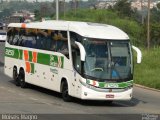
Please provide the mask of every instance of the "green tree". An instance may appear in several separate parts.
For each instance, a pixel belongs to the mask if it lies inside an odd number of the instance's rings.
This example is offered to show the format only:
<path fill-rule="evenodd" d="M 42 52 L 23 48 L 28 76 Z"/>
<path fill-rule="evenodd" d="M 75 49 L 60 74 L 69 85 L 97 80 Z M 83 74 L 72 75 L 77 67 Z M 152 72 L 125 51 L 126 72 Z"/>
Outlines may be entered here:
<path fill-rule="evenodd" d="M 160 1 L 157 5 L 157 8 L 160 9 Z"/>
<path fill-rule="evenodd" d="M 160 10 L 156 9 L 158 8 L 153 8 L 151 11 L 151 22 L 154 23 L 158 23 L 156 22 L 160 23 Z"/>
<path fill-rule="evenodd" d="M 151 26 L 151 45 L 154 46 L 160 46 L 160 23 L 152 23 Z"/>
<path fill-rule="evenodd" d="M 126 16 L 131 17 L 133 13 L 133 10 L 131 8 L 131 2 L 130 2 L 127 0 L 122 0 L 118 1 L 114 6 L 113 9 L 117 11 L 119 13 L 121 14 L 119 15 L 123 15 Z"/>
<path fill-rule="evenodd" d="M 34 10 L 35 18 L 37 20 L 41 19 L 41 15 L 39 10 Z"/>

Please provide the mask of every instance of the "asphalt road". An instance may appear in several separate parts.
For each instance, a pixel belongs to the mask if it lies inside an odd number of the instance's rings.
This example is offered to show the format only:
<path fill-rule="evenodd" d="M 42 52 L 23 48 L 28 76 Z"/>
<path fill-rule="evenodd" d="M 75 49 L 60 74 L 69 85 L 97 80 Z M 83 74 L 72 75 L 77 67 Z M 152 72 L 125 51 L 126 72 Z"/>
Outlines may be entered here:
<path fill-rule="evenodd" d="M 15 86 L 14 82 L 13 82 L 12 78 L 7 77 L 3 72 L 4 60 L 4 43 L 0 43 L 0 114 L 8 113 L 9 114 L 52 114 L 50 115 L 39 115 L 39 119 L 40 118 L 44 120 L 53 119 L 54 116 L 55 119 L 79 119 L 88 120 L 92 118 L 92 120 L 96 119 L 97 120 L 108 119 L 115 120 L 119 119 L 120 120 L 129 120 L 127 119 L 134 120 L 142 120 L 144 114 L 160 114 L 160 92 L 152 91 L 136 87 L 134 87 L 133 97 L 131 101 L 117 101 L 110 105 L 103 101 L 83 101 L 76 99 L 73 100 L 73 102 L 65 102 L 61 99 L 61 95 L 58 93 L 38 87 L 30 85 L 29 88 L 23 89 L 19 87 Z M 158 116 L 155 120 L 159 120 L 160 116 Z M 70 114 L 68 115 L 58 115 L 60 114 Z M 3 118 L 1 117 L 0 117 L 1 120 Z M 88 115 L 85 114 L 90 114 Z"/>

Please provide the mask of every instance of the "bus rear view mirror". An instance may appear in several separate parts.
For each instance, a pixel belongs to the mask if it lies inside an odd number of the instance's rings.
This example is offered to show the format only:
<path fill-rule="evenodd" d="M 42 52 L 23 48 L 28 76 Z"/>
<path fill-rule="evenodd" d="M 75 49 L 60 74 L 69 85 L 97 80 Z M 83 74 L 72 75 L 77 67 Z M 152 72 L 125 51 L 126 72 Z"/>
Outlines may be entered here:
<path fill-rule="evenodd" d="M 79 42 L 75 42 L 75 43 L 78 47 L 80 51 L 80 55 L 81 61 L 85 61 L 86 53 L 85 49 L 81 43 Z"/>
<path fill-rule="evenodd" d="M 132 45 L 132 48 L 136 51 L 137 55 L 137 63 L 140 64 L 142 60 L 142 53 L 140 49 Z"/>

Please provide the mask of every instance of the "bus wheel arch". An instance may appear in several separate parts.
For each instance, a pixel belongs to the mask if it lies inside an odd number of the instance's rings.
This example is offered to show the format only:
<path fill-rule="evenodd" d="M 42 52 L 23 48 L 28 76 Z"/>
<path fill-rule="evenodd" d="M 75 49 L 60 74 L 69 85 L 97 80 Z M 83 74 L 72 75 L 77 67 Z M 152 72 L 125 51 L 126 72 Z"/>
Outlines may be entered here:
<path fill-rule="evenodd" d="M 71 100 L 71 96 L 69 94 L 69 88 L 68 83 L 66 78 L 62 78 L 61 83 L 60 92 L 62 93 L 62 97 L 65 102 L 70 102 Z"/>
<path fill-rule="evenodd" d="M 27 83 L 25 81 L 25 72 L 23 68 L 21 67 L 19 70 L 18 80 L 19 80 L 21 88 L 25 88 L 27 85 Z"/>

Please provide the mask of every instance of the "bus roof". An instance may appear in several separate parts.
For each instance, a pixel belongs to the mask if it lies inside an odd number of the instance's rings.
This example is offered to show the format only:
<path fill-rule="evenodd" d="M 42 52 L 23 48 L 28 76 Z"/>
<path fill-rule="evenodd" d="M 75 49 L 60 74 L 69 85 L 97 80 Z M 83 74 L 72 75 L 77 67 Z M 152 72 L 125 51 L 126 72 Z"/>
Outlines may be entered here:
<path fill-rule="evenodd" d="M 26 28 L 46 29 L 53 30 L 67 30 L 78 33 L 79 34 L 82 36 L 92 38 L 104 39 L 119 40 L 128 40 L 129 38 L 127 34 L 118 28 L 110 25 L 95 23 L 84 22 L 68 21 L 60 21 L 51 20 L 47 21 L 40 22 L 24 23 L 12 23 L 7 26 L 10 27 L 19 27 L 21 28 L 22 26 Z"/>

